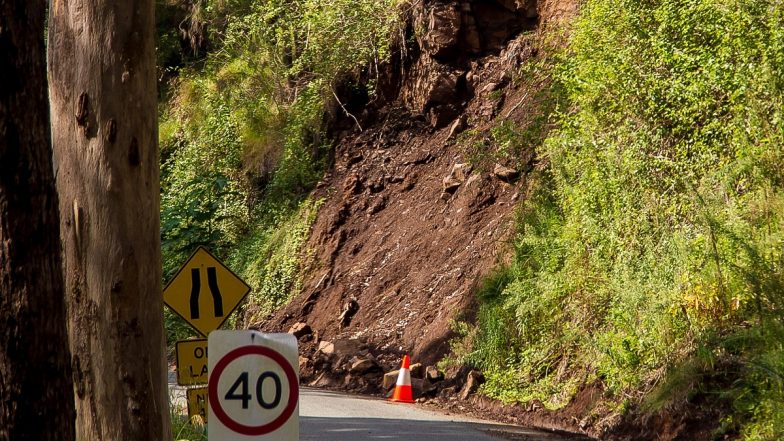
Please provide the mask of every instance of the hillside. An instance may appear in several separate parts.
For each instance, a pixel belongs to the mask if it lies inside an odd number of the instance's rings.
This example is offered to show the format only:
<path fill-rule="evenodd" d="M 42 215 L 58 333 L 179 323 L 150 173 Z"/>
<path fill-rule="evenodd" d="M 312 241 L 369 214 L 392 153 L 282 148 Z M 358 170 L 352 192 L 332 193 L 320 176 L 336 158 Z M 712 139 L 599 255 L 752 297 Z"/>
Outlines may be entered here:
<path fill-rule="evenodd" d="M 636 2 L 550 0 L 297 2 L 240 0 L 197 3 L 168 2 L 169 23 L 179 22 L 179 42 L 190 49 L 169 51 L 161 129 L 163 173 L 162 214 L 165 273 L 169 274 L 194 245 L 208 245 L 253 286 L 253 293 L 234 326 L 298 333 L 304 383 L 383 395 L 382 372 L 395 369 L 402 353 L 446 371 L 446 378 L 427 390 L 429 402 L 517 422 L 584 433 L 603 439 L 777 439 L 782 433 L 784 385 L 782 291 L 782 122 L 779 105 L 784 101 L 782 26 L 784 9 L 774 1 L 718 0 Z M 173 317 L 167 317 L 169 339 L 185 337 L 188 331 Z"/>

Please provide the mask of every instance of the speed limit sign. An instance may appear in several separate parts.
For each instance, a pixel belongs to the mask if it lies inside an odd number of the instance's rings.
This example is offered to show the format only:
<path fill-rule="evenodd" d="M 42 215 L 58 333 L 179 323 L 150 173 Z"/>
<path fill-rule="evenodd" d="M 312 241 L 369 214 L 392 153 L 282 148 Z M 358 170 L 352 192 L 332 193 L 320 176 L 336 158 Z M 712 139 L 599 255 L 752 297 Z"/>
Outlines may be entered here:
<path fill-rule="evenodd" d="M 209 334 L 208 342 L 209 360 L 209 373 L 208 396 L 210 420 L 208 427 L 209 440 L 231 441 L 266 440 L 273 441 L 295 441 L 299 439 L 298 404 L 299 393 L 297 340 L 292 334 L 266 334 L 254 331 L 214 331 Z"/>

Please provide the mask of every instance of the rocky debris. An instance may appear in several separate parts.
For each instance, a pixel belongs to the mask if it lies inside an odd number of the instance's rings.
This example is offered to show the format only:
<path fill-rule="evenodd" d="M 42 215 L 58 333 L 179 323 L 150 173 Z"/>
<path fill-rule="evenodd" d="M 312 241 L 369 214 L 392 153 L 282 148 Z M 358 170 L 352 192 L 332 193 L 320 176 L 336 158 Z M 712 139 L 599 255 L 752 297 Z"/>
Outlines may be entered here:
<path fill-rule="evenodd" d="M 443 193 L 453 194 L 468 177 L 472 171 L 472 167 L 466 163 L 458 163 L 453 166 L 449 175 L 442 180 L 443 188 Z"/>
<path fill-rule="evenodd" d="M 361 179 L 356 175 L 353 174 L 346 178 L 343 187 L 344 193 L 349 194 L 358 194 L 362 192 L 363 186 Z"/>
<path fill-rule="evenodd" d="M 411 382 L 412 384 L 412 392 L 414 397 L 420 397 L 431 394 L 437 390 L 437 387 L 431 383 L 427 379 L 419 378 L 412 378 Z"/>
<path fill-rule="evenodd" d="M 439 370 L 436 366 L 430 365 L 425 370 L 425 378 L 431 382 L 438 382 L 444 380 L 444 373 Z"/>
<path fill-rule="evenodd" d="M 314 335 L 307 347 L 311 361 L 306 378 L 310 381 L 322 372 L 338 369 L 342 372 L 336 387 L 357 388 L 364 377 L 351 373 L 350 359 L 368 347 L 384 369 L 395 368 L 401 352 L 409 352 L 427 366 L 448 352 L 450 312 L 464 310 L 470 302 L 471 288 L 481 274 L 495 264 L 501 236 L 508 233 L 514 207 L 512 195 L 525 194 L 521 182 L 506 186 L 494 173 L 478 173 L 466 165 L 469 144 L 446 142 L 466 129 L 468 121 L 476 136 L 488 137 L 492 127 L 501 121 L 482 121 L 481 111 L 485 105 L 497 106 L 504 98 L 525 111 L 536 92 L 527 82 L 513 82 L 509 72 L 538 47 L 536 34 L 504 36 L 518 45 L 496 53 L 491 48 L 493 38 L 482 25 L 503 24 L 513 15 L 519 22 L 511 26 L 521 28 L 525 0 L 452 1 L 426 0 L 412 3 L 411 18 L 421 20 L 422 26 L 409 22 L 415 39 L 395 78 L 389 78 L 390 101 L 378 101 L 372 119 L 363 122 L 364 132 L 347 131 L 334 147 L 334 165 L 314 196 L 324 200 L 305 246 L 314 253 L 303 269 L 303 284 L 299 298 L 258 325 L 264 329 L 287 330 L 294 322 L 306 322 L 326 340 L 324 344 Z M 344 351 L 338 348 L 340 340 L 361 337 L 367 346 Z M 444 130 L 435 130 L 428 124 L 452 111 L 458 112 L 445 121 Z M 525 124 L 527 116 L 522 110 L 507 117 L 516 123 Z M 383 384 L 380 374 L 365 392 L 378 391 Z M 492 172 L 493 163 L 478 162 L 476 167 Z M 399 357 L 394 361 L 381 358 L 385 353 Z M 352 375 L 351 385 L 344 385 L 345 375 Z M 448 204 L 437 203 L 440 196 L 450 200 Z M 396 377 L 393 373 L 387 385 L 391 387 Z M 453 386 L 446 381 L 437 386 Z M 510 105 L 501 110 L 505 115 Z"/>
<path fill-rule="evenodd" d="M 451 142 L 470 125 L 472 137 L 487 137 L 493 127 L 501 122 L 500 115 L 518 124 L 527 124 L 539 86 L 526 81 L 511 81 L 520 65 L 544 49 L 536 33 L 514 35 L 515 29 L 527 29 L 536 15 L 536 0 L 425 0 L 411 3 L 411 21 L 405 24 L 416 41 L 407 40 L 401 63 L 392 67 L 397 73 L 378 89 L 390 100 L 376 105 L 371 119 L 362 119 L 363 132 L 339 128 L 330 171 L 314 194 L 324 200 L 306 243 L 314 258 L 303 269 L 303 285 L 298 299 L 259 325 L 266 330 L 286 330 L 294 321 L 308 322 L 327 341 L 320 341 L 314 332 L 312 341 L 300 345 L 300 351 L 311 360 L 302 365 L 302 384 L 373 394 L 392 393 L 399 371 L 382 372 L 399 366 L 400 352 L 409 352 L 427 366 L 421 379 L 412 374 L 417 393 L 444 396 L 444 402 L 466 407 L 482 398 L 474 394 L 481 380 L 468 378 L 469 368 L 441 373 L 432 365 L 449 350 L 448 340 L 453 311 L 465 311 L 473 299 L 471 289 L 481 275 L 496 264 L 502 235 L 508 233 L 515 202 L 527 194 L 522 178 L 508 186 L 494 173 L 464 171 L 447 204 L 438 203 L 445 176 L 452 174 L 455 164 L 467 162 L 468 144 Z M 553 15 L 558 2 L 539 0 L 541 16 Z M 372 357 L 381 367 L 359 374 L 373 362 L 356 363 Z M 492 172 L 493 162 L 477 162 L 476 168 Z M 519 166 L 521 174 L 528 172 L 528 165 Z M 463 391 L 468 400 L 457 401 Z M 374 204 L 385 199 L 386 207 Z"/>
<path fill-rule="evenodd" d="M 317 351 L 326 355 L 332 355 L 335 351 L 335 347 L 333 343 L 326 341 L 321 341 L 319 344 Z"/>
<path fill-rule="evenodd" d="M 499 83 L 494 82 L 490 82 L 483 87 L 481 91 L 482 94 L 488 94 L 493 92 L 497 90 L 499 90 L 500 86 Z"/>
<path fill-rule="evenodd" d="M 399 370 L 396 370 L 385 373 L 382 380 L 382 390 L 388 390 L 396 384 L 397 378 L 399 374 Z"/>
<path fill-rule="evenodd" d="M 339 326 L 341 329 L 346 327 L 350 324 L 353 317 L 359 310 L 359 305 L 356 299 L 352 297 L 344 304 L 338 319 Z"/>
<path fill-rule="evenodd" d="M 439 59 L 450 59 L 458 56 L 459 44 L 459 34 L 461 26 L 461 13 L 456 3 L 448 4 L 435 4 L 427 16 L 427 24 L 423 23 L 425 20 L 424 14 L 419 16 L 419 22 L 420 29 L 424 28 L 428 31 L 420 36 L 420 46 L 433 57 Z"/>
<path fill-rule="evenodd" d="M 310 363 L 310 359 L 306 357 L 300 356 L 299 356 L 298 360 L 298 364 L 300 371 L 301 371 L 306 368 L 309 363 Z"/>
<path fill-rule="evenodd" d="M 464 116 L 461 116 L 454 121 L 450 127 L 449 134 L 448 132 L 447 140 L 452 140 L 458 135 L 465 130 L 466 126 L 466 120 Z"/>
<path fill-rule="evenodd" d="M 387 199 L 384 197 L 382 197 L 377 199 L 370 205 L 366 211 L 369 216 L 371 216 L 380 212 L 385 208 L 387 204 Z"/>
<path fill-rule="evenodd" d="M 460 393 L 460 400 L 466 400 L 468 396 L 476 392 L 481 384 L 485 382 L 484 376 L 482 373 L 476 370 L 471 370 L 467 375 L 463 388 Z"/>
<path fill-rule="evenodd" d="M 322 372 L 316 379 L 309 384 L 310 387 L 334 387 L 342 383 L 339 379 L 334 377 L 331 373 L 327 372 Z"/>
<path fill-rule="evenodd" d="M 367 358 L 355 357 L 348 371 L 353 374 L 358 374 L 362 375 L 374 370 L 379 371 L 381 370 L 381 367 L 375 359 L 371 358 Z"/>
<path fill-rule="evenodd" d="M 298 340 L 302 339 L 303 337 L 312 335 L 312 328 L 306 323 L 302 322 L 298 322 L 291 326 L 291 327 L 288 331 L 289 334 L 293 334 Z"/>
<path fill-rule="evenodd" d="M 420 363 L 415 363 L 410 365 L 409 370 L 412 377 L 413 378 L 424 378 L 424 372 L 423 365 Z"/>
<path fill-rule="evenodd" d="M 496 164 L 494 168 L 493 174 L 499 179 L 505 182 L 512 182 L 516 180 L 520 176 L 520 172 L 518 170 L 504 166 L 500 164 Z"/>
<path fill-rule="evenodd" d="M 359 353 L 363 348 L 363 344 L 360 340 L 356 339 L 340 339 L 333 342 L 334 352 L 339 355 L 351 355 Z"/>

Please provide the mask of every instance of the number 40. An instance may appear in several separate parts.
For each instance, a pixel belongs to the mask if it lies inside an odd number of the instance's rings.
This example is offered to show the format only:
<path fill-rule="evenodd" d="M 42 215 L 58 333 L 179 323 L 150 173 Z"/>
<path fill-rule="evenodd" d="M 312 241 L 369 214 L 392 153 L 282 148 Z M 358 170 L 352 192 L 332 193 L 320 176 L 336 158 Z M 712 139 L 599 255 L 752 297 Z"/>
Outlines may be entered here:
<path fill-rule="evenodd" d="M 282 391 L 281 382 L 280 378 L 276 373 L 267 371 L 261 374 L 257 379 L 255 389 L 257 401 L 262 408 L 269 410 L 274 408 L 280 403 Z M 252 397 L 249 393 L 249 372 L 242 372 L 226 394 L 225 397 L 226 400 L 242 400 L 242 409 L 247 409 Z M 270 379 L 274 382 L 275 390 L 274 400 L 268 402 L 264 400 L 263 393 L 263 384 L 266 379 Z M 237 388 L 241 388 L 241 393 L 237 393 Z"/>

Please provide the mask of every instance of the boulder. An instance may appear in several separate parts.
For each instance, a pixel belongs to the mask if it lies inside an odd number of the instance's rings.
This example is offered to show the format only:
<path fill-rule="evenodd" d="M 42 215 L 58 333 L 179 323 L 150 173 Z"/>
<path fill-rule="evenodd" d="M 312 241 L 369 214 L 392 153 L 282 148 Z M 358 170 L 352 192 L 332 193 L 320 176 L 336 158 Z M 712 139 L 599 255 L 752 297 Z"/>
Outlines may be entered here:
<path fill-rule="evenodd" d="M 511 182 L 515 180 L 520 176 L 520 172 L 517 170 L 512 168 L 506 167 L 500 164 L 496 164 L 494 168 L 493 174 L 499 179 L 506 182 Z"/>
<path fill-rule="evenodd" d="M 428 395 L 436 390 L 435 386 L 425 379 L 419 378 L 412 378 L 411 382 L 412 384 L 412 392 L 414 397 L 420 397 L 424 395 Z"/>
<path fill-rule="evenodd" d="M 319 344 L 317 351 L 322 353 L 326 355 L 330 355 L 334 353 L 335 351 L 335 346 L 333 343 L 326 341 L 321 341 Z"/>
<path fill-rule="evenodd" d="M 352 362 L 349 371 L 350 373 L 362 375 L 374 370 L 378 370 L 382 368 L 378 364 L 375 359 L 369 358 L 355 358 L 355 361 Z"/>
<path fill-rule="evenodd" d="M 393 387 L 396 383 L 399 374 L 399 370 L 389 372 L 385 373 L 382 380 L 382 389 L 387 390 Z"/>
<path fill-rule="evenodd" d="M 453 122 L 450 128 L 448 135 L 447 140 L 453 139 L 463 131 L 465 130 L 466 124 L 465 117 L 459 117 Z"/>
<path fill-rule="evenodd" d="M 443 192 L 453 194 L 461 184 L 466 181 L 472 170 L 471 165 L 466 163 L 455 163 L 449 175 L 443 179 Z"/>
<path fill-rule="evenodd" d="M 438 382 L 444 380 L 444 373 L 439 370 L 436 366 L 431 366 L 426 367 L 425 374 L 425 378 L 432 382 Z"/>
<path fill-rule="evenodd" d="M 460 400 L 466 400 L 468 396 L 476 392 L 481 384 L 485 382 L 484 376 L 482 373 L 476 370 L 471 370 L 467 375 L 463 388 L 460 393 Z"/>
<path fill-rule="evenodd" d="M 424 114 L 434 107 L 449 104 L 457 104 L 461 101 L 458 92 L 458 83 L 466 71 L 454 69 L 446 65 L 442 65 L 427 57 L 423 57 L 412 67 L 407 84 L 403 87 L 402 94 L 403 100 L 409 108 L 416 112 Z"/>
<path fill-rule="evenodd" d="M 415 364 L 411 364 L 409 369 L 412 378 L 424 378 L 424 369 L 422 364 L 420 363 L 413 363 Z"/>
<path fill-rule="evenodd" d="M 362 349 L 363 344 L 360 340 L 356 339 L 338 339 L 333 344 L 334 352 L 340 354 L 345 354 L 353 356 L 355 354 L 359 353 Z"/>
<path fill-rule="evenodd" d="M 288 331 L 289 334 L 293 334 L 297 339 L 301 339 L 303 337 L 307 335 L 312 335 L 312 329 L 307 323 L 301 322 L 296 322 Z"/>
<path fill-rule="evenodd" d="M 349 326 L 353 317 L 359 309 L 359 305 L 356 299 L 352 297 L 344 304 L 341 313 L 338 318 L 339 325 L 341 329 Z"/>

